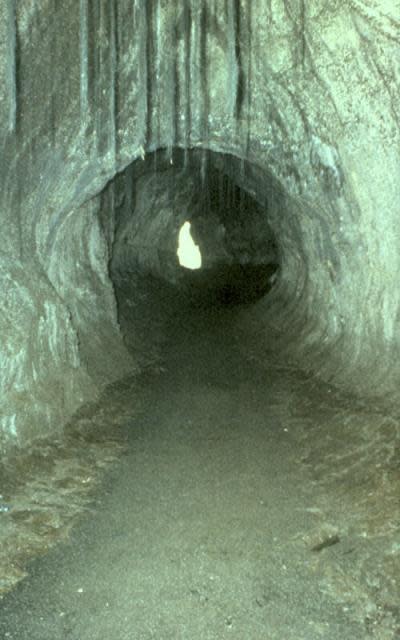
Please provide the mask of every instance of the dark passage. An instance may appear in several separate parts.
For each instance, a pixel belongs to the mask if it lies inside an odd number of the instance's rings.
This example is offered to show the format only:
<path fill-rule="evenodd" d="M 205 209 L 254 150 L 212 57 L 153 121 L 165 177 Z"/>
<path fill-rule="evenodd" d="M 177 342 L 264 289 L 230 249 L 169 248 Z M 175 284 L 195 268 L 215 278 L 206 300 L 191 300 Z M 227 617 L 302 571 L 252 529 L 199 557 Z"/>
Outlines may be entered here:
<path fill-rule="evenodd" d="M 117 289 L 121 292 L 118 296 L 122 318 L 126 301 L 126 291 L 133 288 L 138 276 L 150 275 L 179 290 L 184 296 L 185 301 L 197 307 L 246 305 L 261 299 L 271 288 L 278 275 L 281 255 L 269 218 L 271 208 L 266 193 L 258 194 L 258 199 L 241 185 L 245 185 L 246 165 L 231 156 L 204 151 L 174 149 L 172 153 L 160 150 L 152 154 L 144 161 L 135 162 L 113 181 L 105 191 L 104 219 L 109 215 L 107 192 L 112 189 L 115 206 L 115 238 L 112 249 L 111 273 Z M 190 225 L 190 236 L 201 254 L 201 269 L 180 266 L 178 256 L 180 231 L 186 224 Z"/>

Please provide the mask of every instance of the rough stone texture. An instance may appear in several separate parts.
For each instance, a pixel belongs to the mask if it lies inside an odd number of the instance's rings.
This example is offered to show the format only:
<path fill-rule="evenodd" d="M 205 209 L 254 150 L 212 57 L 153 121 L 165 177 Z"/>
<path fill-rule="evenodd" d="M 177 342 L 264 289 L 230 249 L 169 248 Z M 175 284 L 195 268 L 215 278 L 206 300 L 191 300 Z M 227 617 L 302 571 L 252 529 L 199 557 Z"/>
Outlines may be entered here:
<path fill-rule="evenodd" d="M 244 172 L 237 161 L 225 162 L 225 169 L 267 209 L 268 221 L 276 237 L 281 260 L 280 278 L 264 309 L 260 306 L 260 327 L 269 323 L 283 331 L 285 349 L 309 369 L 340 386 L 369 395 L 390 396 L 399 384 L 399 245 L 398 218 L 400 197 L 399 110 L 399 2 L 363 0 L 300 2 L 250 0 L 229 4 L 220 0 L 85 2 L 48 0 L 44 2 L 6 0 L 0 7 L 0 136 L 1 279 L 2 285 L 0 385 L 4 395 L 1 431 L 2 448 L 60 428 L 77 405 L 92 396 L 101 383 L 124 374 L 133 364 L 120 339 L 108 267 L 114 235 L 112 193 L 107 193 L 109 217 L 98 201 L 105 184 L 134 160 L 157 148 L 200 147 L 246 159 Z"/>
<path fill-rule="evenodd" d="M 1 289 L 3 296 L 3 306 L 0 318 L 0 330 L 3 337 L 0 348 L 2 413 L 0 425 L 5 444 L 22 443 L 27 439 L 52 429 L 57 425 L 62 425 L 66 415 L 70 414 L 91 389 L 80 368 L 81 361 L 79 353 L 77 335 L 73 327 L 70 312 L 61 304 L 60 298 L 47 279 L 38 275 L 32 283 L 31 271 L 25 263 L 2 255 L 0 275 Z"/>

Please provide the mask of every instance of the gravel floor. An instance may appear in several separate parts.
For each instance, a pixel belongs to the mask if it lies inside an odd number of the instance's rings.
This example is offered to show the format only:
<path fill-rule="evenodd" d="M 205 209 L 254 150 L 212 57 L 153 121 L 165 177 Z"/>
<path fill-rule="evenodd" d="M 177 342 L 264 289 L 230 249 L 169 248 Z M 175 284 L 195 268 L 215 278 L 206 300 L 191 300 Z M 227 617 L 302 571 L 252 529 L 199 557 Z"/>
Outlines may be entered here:
<path fill-rule="evenodd" d="M 95 498 L 95 509 L 72 530 L 68 539 L 31 564 L 28 577 L 0 601 L 0 638 L 17 640 L 197 640 L 317 640 L 355 640 L 400 638 L 400 622 L 398 594 L 399 538 L 395 528 L 390 528 L 391 495 L 382 491 L 379 504 L 389 503 L 379 522 L 387 528 L 374 529 L 367 515 L 375 513 L 373 504 L 365 506 L 364 494 L 357 493 L 357 469 L 346 474 L 341 446 L 345 421 L 336 418 L 346 412 L 349 442 L 344 451 L 360 455 L 363 448 L 348 423 L 353 419 L 365 425 L 365 420 L 304 380 L 302 376 L 272 362 L 267 367 L 258 365 L 256 350 L 244 357 L 238 341 L 215 314 L 175 325 L 166 348 L 164 366 L 150 376 L 140 390 L 140 414 L 126 420 L 124 430 L 128 444 L 125 454 L 107 475 Z"/>

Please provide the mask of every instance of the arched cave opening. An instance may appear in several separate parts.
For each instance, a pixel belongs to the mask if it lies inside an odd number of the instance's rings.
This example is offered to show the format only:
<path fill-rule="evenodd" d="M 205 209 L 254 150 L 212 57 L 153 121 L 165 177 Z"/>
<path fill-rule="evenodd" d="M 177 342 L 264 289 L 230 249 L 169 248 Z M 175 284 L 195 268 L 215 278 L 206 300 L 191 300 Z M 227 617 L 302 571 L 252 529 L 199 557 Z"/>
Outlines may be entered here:
<path fill-rule="evenodd" d="M 388 638 L 400 631 L 398 545 L 400 322 L 398 205 L 399 201 L 398 16 L 388 2 L 265 2 L 261 0 L 77 0 L 7 1 L 0 8 L 0 71 L 3 93 L 0 103 L 0 398 L 0 636 L 27 639 L 157 637 L 219 638 Z M 1 596 L 23 578 L 27 561 L 63 538 L 94 495 L 97 509 L 71 535 L 71 544 L 34 563 L 31 577 L 2 601 Z"/>
<path fill-rule="evenodd" d="M 268 202 L 258 203 L 256 198 L 234 182 L 235 171 L 239 171 L 243 181 L 246 171 L 245 163 L 228 156 L 206 151 L 174 149 L 172 154 L 166 150 L 158 150 L 144 160 L 138 159 L 105 188 L 112 189 L 117 203 L 115 214 L 115 233 L 110 264 L 110 272 L 115 287 L 120 313 L 126 308 L 126 296 L 135 297 L 134 288 L 146 286 L 142 283 L 150 278 L 169 291 L 169 305 L 174 302 L 184 308 L 233 307 L 255 303 L 269 292 L 278 278 L 280 257 L 278 243 L 268 220 Z M 182 268 L 177 255 L 181 228 L 190 223 L 191 236 L 201 255 L 201 268 L 195 269 Z"/>

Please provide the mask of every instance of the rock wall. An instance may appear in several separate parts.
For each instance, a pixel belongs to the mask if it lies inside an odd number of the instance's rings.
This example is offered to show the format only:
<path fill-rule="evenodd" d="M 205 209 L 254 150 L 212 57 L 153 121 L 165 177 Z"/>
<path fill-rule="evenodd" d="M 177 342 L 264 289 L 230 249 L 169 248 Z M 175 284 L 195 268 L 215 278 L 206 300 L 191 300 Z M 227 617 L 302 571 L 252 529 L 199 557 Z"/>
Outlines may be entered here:
<path fill-rule="evenodd" d="M 158 148 L 197 147 L 237 157 L 224 168 L 268 209 L 268 220 L 278 241 L 282 262 L 281 278 L 259 320 L 284 329 L 282 343 L 305 367 L 338 384 L 364 394 L 386 395 L 399 385 L 399 248 L 398 216 L 400 199 L 399 106 L 399 18 L 394 5 L 383 0 L 292 2 L 284 0 L 178 0 L 172 4 L 157 0 L 44 1 L 8 0 L 0 5 L 0 112 L 1 308 L 0 384 L 3 394 L 0 440 L 3 449 L 60 428 L 79 404 L 90 398 L 103 383 L 124 374 L 134 364 L 121 342 L 108 267 L 113 239 L 115 205 L 112 192 L 102 193 L 106 184 L 134 160 Z"/>

